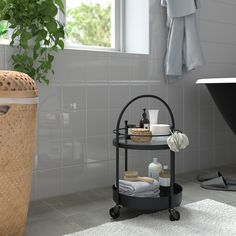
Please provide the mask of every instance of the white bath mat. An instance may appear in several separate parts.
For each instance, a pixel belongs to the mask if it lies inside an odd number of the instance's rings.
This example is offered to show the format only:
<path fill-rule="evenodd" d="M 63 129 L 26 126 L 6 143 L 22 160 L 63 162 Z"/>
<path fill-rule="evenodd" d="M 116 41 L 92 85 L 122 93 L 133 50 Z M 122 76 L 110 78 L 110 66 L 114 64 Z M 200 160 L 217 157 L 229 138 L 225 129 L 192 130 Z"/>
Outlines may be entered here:
<path fill-rule="evenodd" d="M 208 199 L 182 206 L 178 209 L 181 215 L 181 220 L 173 222 L 169 221 L 169 215 L 167 211 L 164 211 L 152 214 L 145 214 L 129 220 L 107 223 L 99 226 L 75 233 L 66 236 L 140 236 L 193 236 L 197 235 L 206 236 L 236 236 L 236 208 L 231 206 Z"/>

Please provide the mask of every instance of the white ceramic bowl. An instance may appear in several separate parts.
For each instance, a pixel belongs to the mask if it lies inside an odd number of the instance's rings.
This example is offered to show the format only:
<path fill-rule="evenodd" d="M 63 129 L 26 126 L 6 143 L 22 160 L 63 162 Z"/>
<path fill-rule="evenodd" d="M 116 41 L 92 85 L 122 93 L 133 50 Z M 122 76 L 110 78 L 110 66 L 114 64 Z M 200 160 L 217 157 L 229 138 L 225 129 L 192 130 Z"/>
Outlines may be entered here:
<path fill-rule="evenodd" d="M 151 124 L 150 127 L 150 131 L 151 131 L 153 135 L 169 135 L 170 133 L 170 125 L 168 124 Z"/>

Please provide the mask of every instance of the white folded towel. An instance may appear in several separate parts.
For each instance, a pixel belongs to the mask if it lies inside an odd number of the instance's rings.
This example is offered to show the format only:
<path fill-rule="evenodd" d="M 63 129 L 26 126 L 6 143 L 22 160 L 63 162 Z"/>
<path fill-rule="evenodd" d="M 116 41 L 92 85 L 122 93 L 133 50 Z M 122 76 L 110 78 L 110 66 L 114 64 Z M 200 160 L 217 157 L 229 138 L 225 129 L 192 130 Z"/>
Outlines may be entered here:
<path fill-rule="evenodd" d="M 120 193 L 126 195 L 135 197 L 152 198 L 156 198 L 160 196 L 159 193 L 160 195 L 160 191 L 159 189 L 157 190 L 153 190 L 145 192 L 137 193 L 130 194 L 127 192 L 122 192 L 124 191 L 120 190 Z"/>
<path fill-rule="evenodd" d="M 159 190 L 159 182 L 156 180 L 155 179 L 153 183 L 149 183 L 138 181 L 133 181 L 119 180 L 119 188 L 120 192 L 125 193 L 128 195 L 130 195 L 140 193 L 148 192 L 156 190 Z"/>

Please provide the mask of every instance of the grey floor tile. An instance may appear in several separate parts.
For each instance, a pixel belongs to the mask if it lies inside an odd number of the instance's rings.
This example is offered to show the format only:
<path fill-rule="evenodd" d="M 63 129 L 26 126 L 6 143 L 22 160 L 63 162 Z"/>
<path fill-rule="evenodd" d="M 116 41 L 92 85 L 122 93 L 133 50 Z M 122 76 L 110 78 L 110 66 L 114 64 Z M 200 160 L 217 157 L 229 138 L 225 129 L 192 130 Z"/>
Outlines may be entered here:
<path fill-rule="evenodd" d="M 190 182 L 183 185 L 183 201 L 187 203 L 198 201 L 205 199 L 212 199 L 220 202 L 227 203 L 235 201 L 236 197 L 236 192 L 220 191 L 208 190 L 201 188 L 199 184 Z"/>
<path fill-rule="evenodd" d="M 79 213 L 77 212 L 89 211 L 93 209 L 101 208 L 101 206 L 111 206 L 114 204 L 111 197 L 111 193 L 109 198 L 105 197 L 103 197 L 99 194 L 93 191 L 89 191 L 89 192 L 74 194 L 69 195 L 51 199 L 45 200 L 45 203 L 54 208 L 66 216 L 70 216 Z"/>
<path fill-rule="evenodd" d="M 72 216 L 67 217 L 70 221 L 80 225 L 81 227 L 86 229 L 92 227 L 103 224 L 104 223 L 110 222 L 111 220 L 108 214 L 108 210 L 104 208 L 100 209 L 96 209 L 88 211 L 82 211 Z"/>
<path fill-rule="evenodd" d="M 112 187 L 107 187 L 81 193 L 77 193 L 64 196 L 51 198 L 41 201 L 31 202 L 30 207 L 26 231 L 26 236 L 57 236 L 78 231 L 112 221 L 109 215 L 109 209 L 115 205 L 112 199 Z M 236 178 L 236 164 L 234 165 L 226 166 L 178 175 L 176 176 L 176 180 L 183 188 L 183 198 L 182 205 L 208 198 L 228 204 L 236 207 L 236 192 L 206 190 L 201 188 L 196 178 L 200 174 L 218 170 L 226 177 Z M 137 211 L 125 208 L 121 208 L 120 212 L 121 214 L 119 220 L 123 220 L 135 217 L 143 213 Z"/>
<path fill-rule="evenodd" d="M 91 209 L 88 211 L 79 212 L 79 213 L 69 217 L 68 218 L 70 221 L 80 225 L 83 228 L 89 228 L 97 226 L 108 222 L 112 222 L 113 221 L 110 216 L 109 213 L 109 211 L 110 207 L 108 206 L 104 207 L 103 207 L 95 209 Z M 120 216 L 119 221 L 136 217 L 140 215 L 142 213 L 137 211 L 125 208 L 121 208 L 120 212 Z"/>
<path fill-rule="evenodd" d="M 49 205 L 54 206 L 58 206 L 63 205 L 67 206 L 76 204 L 81 203 L 81 204 L 85 203 L 89 201 L 90 202 L 98 199 L 98 196 L 94 195 L 93 191 L 86 191 L 84 192 L 71 194 L 57 197 L 47 199 L 43 200 L 43 201 Z"/>
<path fill-rule="evenodd" d="M 93 190 L 94 194 L 103 198 L 107 199 L 112 197 L 112 186 L 108 186 L 110 187 L 102 188 L 101 188 Z"/>
<path fill-rule="evenodd" d="M 33 201 L 35 202 L 31 202 L 29 207 L 28 216 L 27 222 L 29 223 L 41 220 L 52 219 L 62 218 L 63 216 L 60 212 L 54 209 L 43 202 L 41 201 Z"/>
<path fill-rule="evenodd" d="M 50 219 L 34 222 L 27 224 L 25 236 L 59 236 L 70 233 L 77 232 L 83 230 L 83 228 L 77 224 L 68 220 L 68 219 L 64 217 L 65 218 L 55 219 Z"/>

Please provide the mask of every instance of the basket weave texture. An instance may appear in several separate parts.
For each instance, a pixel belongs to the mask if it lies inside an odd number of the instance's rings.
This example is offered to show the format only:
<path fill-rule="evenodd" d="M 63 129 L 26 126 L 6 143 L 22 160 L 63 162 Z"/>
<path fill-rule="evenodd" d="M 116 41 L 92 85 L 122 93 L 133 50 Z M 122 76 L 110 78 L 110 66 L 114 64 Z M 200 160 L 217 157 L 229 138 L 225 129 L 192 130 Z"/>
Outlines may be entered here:
<path fill-rule="evenodd" d="M 0 70 L 0 97 L 34 97 L 38 95 L 37 85 L 36 85 L 35 81 L 31 79 L 28 75 L 23 73 L 12 71 L 8 71 Z"/>
<path fill-rule="evenodd" d="M 31 188 L 32 176 L 32 169 L 35 146 L 35 134 L 36 118 L 37 104 L 30 105 L 22 104 L 11 104 L 7 113 L 3 115 L 0 115 L 0 218 L 1 216 L 0 225 L 0 236 L 23 236 L 24 234 Z M 12 89 L 15 79 L 11 80 L 9 76 L 10 73 L 12 78 L 15 73 L 16 78 L 25 78 L 25 74 L 21 75 L 17 72 L 4 72 L 0 71 L 0 81 L 4 81 L 4 84 L 10 82 L 9 89 Z M 25 89 L 25 91 L 36 91 L 37 89 L 33 81 L 30 85 L 26 80 L 27 86 L 20 83 L 15 87 L 17 93 L 18 89 Z M 7 89 L 6 85 L 1 84 L 0 88 Z M 10 95 L 13 95 L 12 90 L 11 91 Z M 4 80 L 4 75 L 7 78 Z"/>
<path fill-rule="evenodd" d="M 152 134 L 150 130 L 143 128 L 135 128 L 131 129 L 131 140 L 134 142 L 142 143 L 146 143 L 150 141 L 152 137 L 151 136 Z"/>

